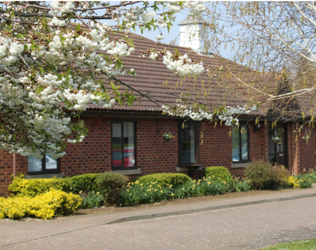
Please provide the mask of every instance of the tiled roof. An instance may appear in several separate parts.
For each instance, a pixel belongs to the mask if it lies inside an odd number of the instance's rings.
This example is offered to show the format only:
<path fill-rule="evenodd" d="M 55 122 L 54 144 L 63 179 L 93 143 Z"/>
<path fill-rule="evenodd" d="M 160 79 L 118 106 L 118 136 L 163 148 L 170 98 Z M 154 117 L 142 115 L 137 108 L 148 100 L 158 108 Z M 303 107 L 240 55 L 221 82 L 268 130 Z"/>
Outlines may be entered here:
<path fill-rule="evenodd" d="M 189 48 L 164 44 L 150 40 L 146 38 L 133 33 L 128 33 L 129 38 L 132 38 L 136 51 L 130 56 L 123 59 L 126 71 L 132 68 L 136 70 L 137 76 L 133 77 L 126 75 L 117 78 L 135 89 L 147 95 L 153 100 L 160 104 L 158 105 L 144 97 L 142 97 L 139 93 L 133 92 L 138 99 L 132 107 L 115 105 L 111 110 L 140 111 L 161 111 L 160 105 L 165 104 L 174 104 L 180 93 L 188 93 L 196 98 L 196 101 L 209 105 L 223 105 L 230 106 L 243 105 L 246 103 L 247 95 L 252 96 L 252 91 L 245 92 L 240 84 L 236 84 L 236 80 L 232 76 L 229 80 L 222 78 L 222 73 L 218 70 L 213 70 L 211 76 L 205 72 L 200 76 L 195 79 L 187 77 L 185 81 L 174 75 L 172 71 L 168 70 L 161 60 L 157 61 L 153 61 L 147 57 L 139 57 L 139 54 L 145 52 L 148 48 L 153 48 L 157 51 L 165 49 L 174 52 L 175 48 L 182 54 L 188 54 L 188 56 L 198 62 L 203 61 L 204 66 L 213 66 L 218 69 L 221 65 L 228 65 L 233 71 L 233 73 L 237 75 L 245 71 L 245 67 L 216 55 L 207 56 L 198 54 L 194 52 Z M 266 80 L 261 75 L 261 80 L 256 75 L 249 73 L 249 80 L 258 84 Z M 88 105 L 90 109 L 102 109 L 102 106 L 94 105 Z M 272 92 L 276 89 L 272 83 L 267 90 Z M 123 85 L 120 90 L 127 89 Z M 260 114 L 260 112 L 255 112 L 252 114 Z M 226 89 L 227 85 L 232 85 Z M 257 101 L 260 101 L 260 97 L 258 97 Z M 226 84 L 218 84 L 224 82 Z M 269 79 L 269 76 L 264 77 Z"/>

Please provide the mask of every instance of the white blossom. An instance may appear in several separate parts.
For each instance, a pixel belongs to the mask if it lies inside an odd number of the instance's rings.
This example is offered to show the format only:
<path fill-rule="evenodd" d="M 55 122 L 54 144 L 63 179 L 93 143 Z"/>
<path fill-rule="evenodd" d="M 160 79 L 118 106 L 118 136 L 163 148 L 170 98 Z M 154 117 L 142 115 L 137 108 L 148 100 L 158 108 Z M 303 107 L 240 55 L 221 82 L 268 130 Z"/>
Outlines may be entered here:
<path fill-rule="evenodd" d="M 165 38 L 164 37 L 162 34 L 158 34 L 156 37 L 157 40 L 161 40 Z"/>
<path fill-rule="evenodd" d="M 22 23 L 14 21 L 21 21 L 19 15 L 12 16 L 8 13 L 3 13 L 5 17 L 15 19 L 10 25 L 10 33 L 0 33 L 0 108 L 3 115 L 8 118 L 8 122 L 2 124 L 4 132 L 0 133 L 0 148 L 25 156 L 43 157 L 44 152 L 48 153 L 55 158 L 62 157 L 65 153 L 63 148 L 67 142 L 72 143 L 81 142 L 85 137 L 84 125 L 70 117 L 74 114 L 78 114 L 87 109 L 88 104 L 100 105 L 104 108 L 112 108 L 116 103 L 115 99 L 121 94 L 109 92 L 107 84 L 111 81 L 112 77 L 127 74 L 136 75 L 135 69 L 124 69 L 124 63 L 118 63 L 121 58 L 130 56 L 136 50 L 127 39 L 115 38 L 116 31 L 109 23 L 89 20 L 84 25 L 75 15 L 81 12 L 74 9 L 82 9 L 101 5 L 97 3 L 77 2 L 66 1 L 60 2 L 52 1 L 47 3 L 49 7 L 49 14 L 54 18 L 48 18 L 47 27 L 43 19 L 46 12 L 40 9 L 34 25 L 28 25 L 26 30 Z M 168 7 L 156 19 L 156 11 L 149 7 L 129 6 L 124 11 L 114 8 L 110 10 L 116 15 L 117 26 L 122 24 L 121 28 L 126 31 L 134 25 L 139 26 L 149 25 L 164 28 L 174 20 L 175 16 L 169 13 L 182 10 L 176 3 L 163 4 Z M 203 72 L 203 64 L 193 64 L 186 54 L 176 61 L 167 54 L 163 63 L 171 70 L 180 76 L 191 74 L 197 74 Z M 194 119 L 198 120 L 202 117 L 211 117 L 208 113 L 195 114 L 192 110 L 187 114 Z M 10 11 L 17 11 L 21 6 L 13 2 L 9 7 Z M 70 28 L 66 26 L 72 23 L 82 23 L 81 28 Z M 158 53 L 151 53 L 150 59 L 158 60 Z M 20 138 L 15 140 L 12 131 L 16 131 Z M 32 8 L 27 8 L 27 12 L 31 13 L 37 11 Z M 90 16 L 90 11 L 83 11 L 84 15 Z M 100 81 L 100 73 L 104 76 L 105 81 Z M 25 22 L 32 22 L 32 18 L 25 18 Z M 157 39 L 163 39 L 163 35 L 158 35 Z M 9 24 L 3 22 L 4 29 Z"/>
<path fill-rule="evenodd" d="M 172 55 L 168 50 L 165 56 L 163 56 L 163 62 L 167 67 L 169 69 L 177 74 L 182 77 L 188 75 L 198 75 L 203 73 L 204 71 L 203 63 L 202 62 L 194 64 L 195 63 L 190 63 L 192 62 L 190 58 L 188 58 L 187 54 L 180 56 L 178 60 L 174 60 Z"/>

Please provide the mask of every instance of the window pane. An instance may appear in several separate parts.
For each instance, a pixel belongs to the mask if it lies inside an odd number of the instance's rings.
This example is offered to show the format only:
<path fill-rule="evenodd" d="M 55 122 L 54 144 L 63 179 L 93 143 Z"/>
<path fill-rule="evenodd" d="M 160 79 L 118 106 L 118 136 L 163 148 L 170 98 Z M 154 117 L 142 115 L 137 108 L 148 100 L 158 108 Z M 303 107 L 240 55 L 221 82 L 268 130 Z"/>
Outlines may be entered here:
<path fill-rule="evenodd" d="M 278 127 L 276 131 L 277 131 L 277 136 L 281 139 L 279 140 L 281 141 L 277 142 L 276 147 L 277 152 L 282 152 L 284 151 L 285 139 L 284 132 L 284 128 L 280 127 Z"/>
<path fill-rule="evenodd" d="M 45 165 L 46 163 L 45 168 L 48 170 L 53 169 L 57 169 L 57 160 L 51 157 L 51 155 L 47 153 L 45 157 Z"/>
<path fill-rule="evenodd" d="M 195 163 L 195 125 L 193 124 L 187 124 L 186 122 L 184 129 L 181 129 L 182 136 L 181 134 L 182 139 L 181 158 L 181 162 L 184 163 Z"/>
<path fill-rule="evenodd" d="M 35 172 L 42 171 L 42 160 L 38 159 L 37 158 L 33 156 L 29 156 L 28 159 L 28 172 Z"/>
<path fill-rule="evenodd" d="M 134 136 L 134 122 L 125 122 L 123 123 L 124 131 L 124 167 L 134 167 L 135 165 L 135 156 L 134 151 L 135 153 Z"/>
<path fill-rule="evenodd" d="M 243 125 L 242 127 L 241 125 L 241 148 L 242 160 L 248 160 L 248 136 L 247 125 Z"/>
<path fill-rule="evenodd" d="M 121 123 L 112 123 L 112 162 L 113 166 L 122 166 L 122 134 Z"/>
<path fill-rule="evenodd" d="M 233 126 L 232 129 L 232 155 L 233 161 L 240 161 L 240 155 L 239 132 L 239 127 L 237 126 Z"/>

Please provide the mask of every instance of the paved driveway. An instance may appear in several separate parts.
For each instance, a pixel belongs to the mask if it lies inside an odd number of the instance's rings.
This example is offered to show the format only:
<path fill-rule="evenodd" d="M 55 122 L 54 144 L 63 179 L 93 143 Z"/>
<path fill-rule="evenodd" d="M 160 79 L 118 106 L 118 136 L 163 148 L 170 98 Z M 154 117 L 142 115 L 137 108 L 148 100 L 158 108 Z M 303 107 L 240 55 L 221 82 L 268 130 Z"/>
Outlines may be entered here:
<path fill-rule="evenodd" d="M 100 226 L 50 237 L 3 247 L 2 249 L 86 249 L 92 250 L 97 249 L 160 249 L 254 249 L 271 244 L 288 241 L 316 238 L 316 197 L 263 204 L 233 208 L 176 216 L 132 222 Z"/>

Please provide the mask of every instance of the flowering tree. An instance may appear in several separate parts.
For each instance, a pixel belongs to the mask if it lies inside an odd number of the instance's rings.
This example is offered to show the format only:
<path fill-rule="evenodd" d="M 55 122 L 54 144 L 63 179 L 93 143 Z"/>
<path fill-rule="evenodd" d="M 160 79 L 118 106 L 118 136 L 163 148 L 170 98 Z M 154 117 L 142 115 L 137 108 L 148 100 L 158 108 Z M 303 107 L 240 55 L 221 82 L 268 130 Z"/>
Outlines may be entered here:
<path fill-rule="evenodd" d="M 133 43 L 124 32 L 137 27 L 141 30 L 159 29 L 162 33 L 155 38 L 163 39 L 162 30 L 169 29 L 175 19 L 175 14 L 187 7 L 190 15 L 197 15 L 205 10 L 204 4 L 196 2 L 162 2 L 130 1 L 113 4 L 98 2 L 46 2 L 4 2 L 0 4 L 0 116 L 0 148 L 24 156 L 31 155 L 41 159 L 46 152 L 55 158 L 64 156 L 66 143 L 81 142 L 88 132 L 80 118 L 81 111 L 85 111 L 89 103 L 101 105 L 108 109 L 116 103 L 132 105 L 136 99 L 126 83 L 127 90 L 121 93 L 118 88 L 125 83 L 115 77 L 128 74 L 131 78 L 136 74 L 135 70 L 125 68 L 122 58 L 130 56 L 135 51 Z M 195 62 L 186 55 L 150 49 L 150 54 L 141 54 L 155 60 L 161 57 L 163 64 L 177 76 L 182 77 L 198 75 L 204 72 L 203 62 Z M 195 120 L 212 119 L 213 116 L 205 105 L 197 103 L 192 106 L 187 104 L 188 97 L 181 96 L 175 107 L 161 106 L 166 114 L 191 118 Z M 245 107 L 228 108 L 216 114 L 229 125 L 239 121 L 231 115 L 246 111 Z M 122 30 L 118 39 L 113 35 Z M 109 25 L 110 20 L 116 24 Z"/>
<path fill-rule="evenodd" d="M 136 74 L 135 70 L 125 68 L 122 58 L 130 56 L 135 50 L 132 42 L 128 37 L 123 35 L 120 39 L 111 39 L 111 35 L 121 31 L 126 31 L 137 27 L 142 30 L 170 28 L 175 18 L 175 13 L 180 11 L 184 8 L 189 8 L 191 15 L 200 14 L 206 7 L 196 2 L 123 2 L 112 5 L 100 2 L 46 2 L 4 2 L 0 4 L 0 94 L 1 98 L 0 111 L 0 148 L 25 156 L 32 155 L 41 159 L 46 152 L 56 158 L 63 156 L 66 143 L 74 143 L 82 141 L 87 132 L 83 123 L 78 119 L 89 103 L 101 105 L 105 108 L 109 108 L 116 103 L 132 105 L 135 100 L 133 93 L 128 90 L 122 94 L 118 89 L 120 85 L 114 77 L 126 74 L 132 76 Z M 204 70 L 202 65 L 192 68 L 193 62 L 175 59 L 169 52 L 165 58 L 164 62 L 170 70 L 181 76 L 200 73 Z M 110 26 L 106 20 L 114 20 L 115 25 Z M 101 74 L 105 77 L 101 80 L 97 77 Z M 156 39 L 163 39 L 162 33 Z"/>
<path fill-rule="evenodd" d="M 255 83 L 245 75 L 241 76 L 234 74 L 231 66 L 223 64 L 227 77 L 235 78 L 237 84 L 251 91 L 251 96 L 260 96 L 261 101 L 273 106 L 279 116 L 285 116 L 291 119 L 304 116 L 314 117 L 315 113 L 315 86 L 314 82 L 316 59 L 315 50 L 316 8 L 314 2 L 301 1 L 297 2 L 244 2 L 239 1 L 235 2 L 211 2 L 203 15 L 210 29 L 209 41 L 214 52 L 219 53 L 220 49 L 232 52 L 235 61 L 252 69 L 258 74 L 267 79 L 260 84 Z M 310 106 L 304 110 L 298 109 L 294 102 L 296 98 L 306 99 Z M 293 110 L 289 113 L 289 109 Z"/>

